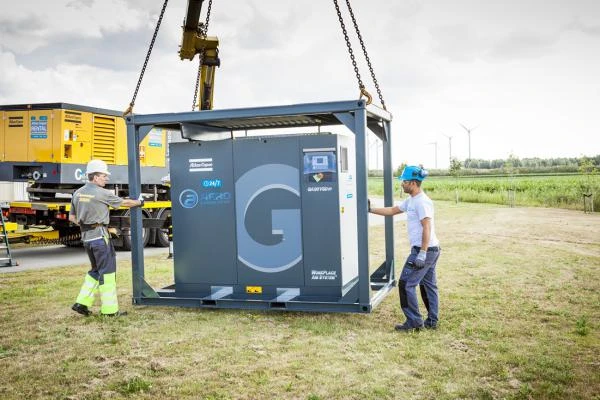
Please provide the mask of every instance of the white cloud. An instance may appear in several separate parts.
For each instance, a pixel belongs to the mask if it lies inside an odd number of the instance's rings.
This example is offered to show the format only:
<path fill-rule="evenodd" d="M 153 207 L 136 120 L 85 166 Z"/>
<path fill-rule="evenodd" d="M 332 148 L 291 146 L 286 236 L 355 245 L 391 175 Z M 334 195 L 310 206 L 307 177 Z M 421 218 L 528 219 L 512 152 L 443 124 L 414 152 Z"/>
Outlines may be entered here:
<path fill-rule="evenodd" d="M 600 54 L 594 50 L 600 46 L 600 3 L 594 0 L 536 0 L 492 2 L 473 0 L 442 1 L 398 0 L 371 0 L 352 4 L 389 111 L 394 114 L 394 164 L 406 161 L 431 166 L 435 163 L 433 141 L 438 141 L 438 164 L 446 164 L 449 140 L 440 134 L 453 135 L 452 155 L 467 158 L 467 137 L 458 122 L 478 127 L 472 135 L 472 156 L 479 158 L 506 158 L 511 152 L 518 156 L 571 156 L 600 153 L 598 105 L 600 101 Z M 0 103 L 68 102 L 121 110 L 129 103 L 162 3 L 143 0 L 67 0 L 19 2 L 0 0 Z M 357 98 L 358 94 L 356 79 L 332 2 L 311 0 L 303 2 L 288 0 L 220 0 L 213 3 L 209 34 L 220 36 L 222 65 L 216 77 L 215 102 L 217 108 L 284 104 Z M 137 100 L 136 113 L 190 110 L 197 66 L 195 62 L 180 61 L 177 54 L 186 2 L 170 2 Z M 372 94 L 377 97 L 356 36 L 350 34 L 362 78 Z M 344 1 L 340 2 L 349 32 L 353 30 Z"/>

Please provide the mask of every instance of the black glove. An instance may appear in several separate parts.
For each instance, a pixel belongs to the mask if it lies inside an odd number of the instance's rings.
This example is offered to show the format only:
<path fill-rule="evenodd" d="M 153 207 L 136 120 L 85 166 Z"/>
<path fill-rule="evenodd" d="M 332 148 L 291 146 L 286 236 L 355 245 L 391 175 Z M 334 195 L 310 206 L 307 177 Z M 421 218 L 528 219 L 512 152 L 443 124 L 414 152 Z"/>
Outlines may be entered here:
<path fill-rule="evenodd" d="M 371 212 L 371 203 L 369 198 L 368 201 L 368 212 Z"/>

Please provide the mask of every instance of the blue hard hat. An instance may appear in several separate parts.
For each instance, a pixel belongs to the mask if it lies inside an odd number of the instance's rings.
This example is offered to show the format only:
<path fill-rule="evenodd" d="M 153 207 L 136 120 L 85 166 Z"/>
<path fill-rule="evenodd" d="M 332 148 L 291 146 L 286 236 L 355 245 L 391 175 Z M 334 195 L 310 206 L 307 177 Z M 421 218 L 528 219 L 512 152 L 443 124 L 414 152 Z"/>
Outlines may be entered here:
<path fill-rule="evenodd" d="M 402 180 L 415 180 L 422 181 L 428 176 L 428 172 L 424 169 L 418 166 L 406 166 L 403 171 L 399 179 Z"/>

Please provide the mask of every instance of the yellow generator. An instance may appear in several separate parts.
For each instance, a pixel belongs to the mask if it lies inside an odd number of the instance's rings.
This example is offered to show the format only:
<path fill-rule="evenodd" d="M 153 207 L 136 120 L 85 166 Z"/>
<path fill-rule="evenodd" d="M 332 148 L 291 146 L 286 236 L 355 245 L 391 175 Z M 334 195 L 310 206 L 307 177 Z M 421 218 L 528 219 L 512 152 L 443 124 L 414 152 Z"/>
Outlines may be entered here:
<path fill-rule="evenodd" d="M 68 193 L 79 186 L 87 179 L 84 175 L 86 164 L 92 159 L 101 159 L 108 163 L 111 172 L 110 185 L 125 185 L 128 179 L 127 166 L 127 148 L 126 125 L 121 113 L 116 111 L 63 103 L 11 105 L 0 106 L 2 121 L 0 128 L 0 181 L 28 181 L 32 183 L 29 192 L 32 199 L 51 199 L 57 192 Z M 154 129 L 140 144 L 141 177 L 143 185 L 161 185 L 161 179 L 168 174 L 166 159 L 167 143 L 166 132 L 161 129 Z M 153 187 L 150 193 L 156 193 Z"/>
<path fill-rule="evenodd" d="M 0 105 L 0 181 L 27 181 L 29 198 L 10 202 L 6 217 L 23 228 L 23 232 L 13 234 L 13 241 L 73 244 L 79 243 L 79 229 L 68 221 L 68 212 L 72 193 L 84 184 L 86 165 L 91 159 L 101 159 L 108 163 L 111 176 L 106 187 L 122 197 L 128 197 L 127 140 L 126 124 L 121 112 L 65 103 L 50 103 L 46 104 Z M 154 128 L 139 145 L 142 191 L 147 203 L 142 211 L 144 222 L 144 243 L 168 247 L 168 231 L 163 227 L 171 209 L 169 188 L 162 181 L 168 174 L 167 149 L 169 131 Z M 129 210 L 111 210 L 110 226 L 119 234 L 113 240 L 118 247 L 130 248 Z"/>

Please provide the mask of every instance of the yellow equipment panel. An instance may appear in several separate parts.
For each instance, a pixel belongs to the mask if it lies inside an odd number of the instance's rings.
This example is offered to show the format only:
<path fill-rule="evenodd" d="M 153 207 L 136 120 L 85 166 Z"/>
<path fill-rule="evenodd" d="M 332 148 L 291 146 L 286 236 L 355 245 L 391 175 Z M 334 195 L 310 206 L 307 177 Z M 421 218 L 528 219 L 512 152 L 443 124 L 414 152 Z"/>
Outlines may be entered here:
<path fill-rule="evenodd" d="M 166 131 L 163 129 L 153 128 L 140 143 L 140 161 L 142 166 L 165 167 L 166 165 L 166 154 L 167 138 Z"/>
<path fill-rule="evenodd" d="M 3 161 L 27 161 L 27 156 L 29 125 L 28 111 L 25 110 L 21 111 L 5 111 L 4 130 L 4 151 L 5 157 Z"/>
<path fill-rule="evenodd" d="M 37 162 L 54 162 L 53 155 L 53 114 L 52 110 L 31 110 L 28 114 L 29 131 L 27 137 L 27 157 L 26 161 Z"/>
<path fill-rule="evenodd" d="M 56 110 L 61 115 L 57 119 L 60 124 L 57 130 L 58 134 L 55 135 L 54 145 L 60 152 L 59 162 L 64 163 L 78 163 L 82 164 L 89 161 L 91 154 L 91 122 L 92 118 L 90 113 L 86 112 L 71 110 Z"/>

